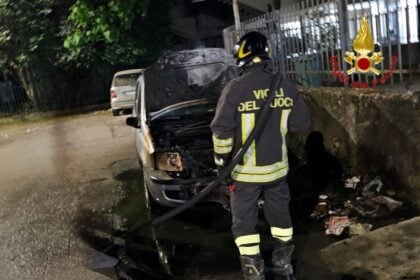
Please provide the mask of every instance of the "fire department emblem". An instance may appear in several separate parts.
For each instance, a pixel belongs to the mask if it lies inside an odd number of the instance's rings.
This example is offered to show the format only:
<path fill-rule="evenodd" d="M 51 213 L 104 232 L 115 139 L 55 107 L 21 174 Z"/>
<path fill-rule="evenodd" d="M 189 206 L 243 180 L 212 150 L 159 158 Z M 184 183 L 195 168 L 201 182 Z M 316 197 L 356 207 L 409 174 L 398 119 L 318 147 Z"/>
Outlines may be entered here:
<path fill-rule="evenodd" d="M 346 51 L 344 61 L 353 66 L 351 69 L 347 70 L 347 74 L 350 75 L 354 73 L 361 73 L 365 74 L 371 72 L 378 76 L 381 72 L 374 67 L 383 61 L 383 57 L 381 52 L 374 52 L 374 44 L 370 29 L 366 17 L 363 17 L 360 26 L 359 31 L 354 40 L 352 46 L 355 52 Z"/>

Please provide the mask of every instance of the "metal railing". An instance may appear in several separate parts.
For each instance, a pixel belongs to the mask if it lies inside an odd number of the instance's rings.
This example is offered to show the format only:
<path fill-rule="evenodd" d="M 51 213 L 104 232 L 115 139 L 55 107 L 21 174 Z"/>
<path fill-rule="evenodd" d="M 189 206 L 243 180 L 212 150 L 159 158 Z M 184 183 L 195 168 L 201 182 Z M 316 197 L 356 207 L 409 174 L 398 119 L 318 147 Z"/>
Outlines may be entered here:
<path fill-rule="evenodd" d="M 17 86 L 13 86 L 11 82 L 0 82 L 0 117 L 5 117 L 9 116 L 14 115 L 19 112 L 23 112 L 29 100 L 23 87 Z"/>
<path fill-rule="evenodd" d="M 392 72 L 387 83 L 403 82 L 412 79 L 413 75 L 420 74 L 419 16 L 420 12 L 419 0 L 302 0 L 294 4 L 241 23 L 240 35 L 253 31 L 259 31 L 266 35 L 270 40 L 272 48 L 272 54 L 276 66 L 285 73 L 288 78 L 304 85 L 316 86 L 337 84 L 339 81 L 331 73 L 337 70 L 344 73 L 353 66 L 343 60 L 347 51 L 352 51 L 353 40 L 358 32 L 362 18 L 366 16 L 375 45 L 375 52 L 381 52 L 384 58 L 383 62 L 376 66 L 382 76 L 387 72 Z M 225 47 L 228 51 L 232 51 L 235 42 L 234 30 L 232 26 L 223 31 Z M 353 74 L 349 76 L 349 81 L 372 81 L 376 76 L 372 73 L 365 74 Z M 336 63 L 330 63 L 333 57 Z"/>

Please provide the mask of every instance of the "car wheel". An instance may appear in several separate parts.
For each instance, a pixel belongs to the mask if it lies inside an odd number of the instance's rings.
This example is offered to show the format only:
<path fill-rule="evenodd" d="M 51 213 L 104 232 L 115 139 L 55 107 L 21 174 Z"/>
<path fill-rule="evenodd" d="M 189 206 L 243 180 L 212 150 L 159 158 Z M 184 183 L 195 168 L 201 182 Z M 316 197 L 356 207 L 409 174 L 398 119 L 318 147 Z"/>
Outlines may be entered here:
<path fill-rule="evenodd" d="M 113 117 L 114 116 L 119 116 L 120 111 L 118 110 L 112 110 Z"/>

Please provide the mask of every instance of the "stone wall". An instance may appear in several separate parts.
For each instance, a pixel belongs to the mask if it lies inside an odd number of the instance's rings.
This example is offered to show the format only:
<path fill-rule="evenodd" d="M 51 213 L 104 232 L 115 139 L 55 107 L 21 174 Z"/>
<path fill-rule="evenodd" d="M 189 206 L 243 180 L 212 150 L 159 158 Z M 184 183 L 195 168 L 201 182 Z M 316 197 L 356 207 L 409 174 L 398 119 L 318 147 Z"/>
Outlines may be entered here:
<path fill-rule="evenodd" d="M 370 89 L 320 88 L 299 88 L 309 108 L 311 119 L 311 131 L 320 131 L 323 135 L 326 148 L 344 164 L 347 168 L 366 179 L 380 176 L 386 185 L 389 185 L 397 190 L 406 191 L 413 197 L 413 202 L 420 206 L 420 160 L 419 156 L 420 144 L 420 114 L 419 110 L 418 93 L 408 92 L 401 94 Z M 302 143 L 306 138 L 301 137 L 298 142 Z"/>

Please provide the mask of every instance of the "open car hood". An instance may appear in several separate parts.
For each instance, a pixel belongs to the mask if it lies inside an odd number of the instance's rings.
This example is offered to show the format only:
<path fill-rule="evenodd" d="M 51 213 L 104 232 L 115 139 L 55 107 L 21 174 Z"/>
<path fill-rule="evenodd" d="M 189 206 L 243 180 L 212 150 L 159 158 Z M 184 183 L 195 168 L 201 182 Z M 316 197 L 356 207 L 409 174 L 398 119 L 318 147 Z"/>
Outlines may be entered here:
<path fill-rule="evenodd" d="M 146 102 L 149 112 L 154 112 L 170 105 L 185 101 L 202 98 L 212 100 L 217 100 L 223 88 L 227 82 L 236 77 L 237 73 L 236 67 L 232 56 L 223 49 L 209 48 L 204 49 L 199 49 L 175 52 L 166 54 L 160 57 L 158 61 L 147 69 L 144 74 L 145 84 Z"/>

